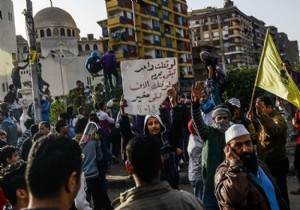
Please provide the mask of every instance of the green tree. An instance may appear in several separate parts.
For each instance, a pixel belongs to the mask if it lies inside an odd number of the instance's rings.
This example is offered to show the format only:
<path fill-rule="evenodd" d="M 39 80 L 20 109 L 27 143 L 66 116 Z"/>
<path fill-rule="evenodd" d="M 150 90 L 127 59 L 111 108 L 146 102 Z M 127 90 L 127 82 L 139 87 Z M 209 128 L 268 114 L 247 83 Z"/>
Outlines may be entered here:
<path fill-rule="evenodd" d="M 247 111 L 250 105 L 253 90 L 257 72 L 257 69 L 251 68 L 243 67 L 239 69 L 231 69 L 226 71 L 227 77 L 225 81 L 225 85 L 226 87 L 222 95 L 224 100 L 227 100 L 233 97 L 237 98 L 240 100 L 242 107 L 240 108 L 244 111 Z M 266 93 L 265 91 L 259 88 L 256 88 L 255 95 L 255 97 L 259 96 Z"/>
<path fill-rule="evenodd" d="M 50 116 L 50 122 L 53 126 L 55 124 L 58 119 L 58 116 L 65 111 L 64 103 L 63 99 L 58 98 L 56 99 L 51 103 Z"/>

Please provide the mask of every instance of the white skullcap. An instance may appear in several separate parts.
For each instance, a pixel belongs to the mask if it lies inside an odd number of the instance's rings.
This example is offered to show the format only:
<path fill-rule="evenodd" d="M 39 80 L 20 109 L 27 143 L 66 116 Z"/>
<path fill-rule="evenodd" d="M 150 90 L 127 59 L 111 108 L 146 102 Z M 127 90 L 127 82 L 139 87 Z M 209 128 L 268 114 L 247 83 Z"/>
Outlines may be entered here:
<path fill-rule="evenodd" d="M 236 98 L 232 98 L 227 101 L 230 103 L 230 104 L 239 108 L 241 107 L 240 100 Z"/>
<path fill-rule="evenodd" d="M 235 124 L 228 128 L 228 129 L 225 133 L 225 138 L 226 144 L 232 140 L 238 137 L 245 135 L 250 135 L 250 134 L 243 124 Z"/>
<path fill-rule="evenodd" d="M 106 106 L 109 108 L 111 108 L 113 105 L 113 100 L 111 99 L 107 102 Z"/>

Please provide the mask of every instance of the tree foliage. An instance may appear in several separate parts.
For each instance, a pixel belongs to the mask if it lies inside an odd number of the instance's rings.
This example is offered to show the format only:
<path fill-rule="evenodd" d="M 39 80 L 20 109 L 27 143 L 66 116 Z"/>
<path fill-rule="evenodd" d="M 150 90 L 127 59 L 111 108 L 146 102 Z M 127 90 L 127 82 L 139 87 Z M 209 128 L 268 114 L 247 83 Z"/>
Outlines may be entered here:
<path fill-rule="evenodd" d="M 239 69 L 231 69 L 226 71 L 227 77 L 225 81 L 225 85 L 226 87 L 222 95 L 224 100 L 225 101 L 229 99 L 234 97 L 239 99 L 241 103 L 242 107 L 241 107 L 244 111 L 248 110 L 249 106 L 250 106 L 252 94 L 256 77 L 257 71 L 257 69 L 243 67 Z M 256 96 L 263 94 L 266 92 L 259 88 L 256 88 L 255 93 Z"/>

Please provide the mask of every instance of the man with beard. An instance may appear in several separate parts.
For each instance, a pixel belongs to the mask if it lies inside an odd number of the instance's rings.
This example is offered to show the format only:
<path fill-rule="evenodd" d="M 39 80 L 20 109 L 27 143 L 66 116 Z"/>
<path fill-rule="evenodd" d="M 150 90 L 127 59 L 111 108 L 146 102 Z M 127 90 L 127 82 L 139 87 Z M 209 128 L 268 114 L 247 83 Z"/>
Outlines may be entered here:
<path fill-rule="evenodd" d="M 214 177 L 216 169 L 222 162 L 225 158 L 223 151 L 225 144 L 225 132 L 230 126 L 232 124 L 229 120 L 230 116 L 230 112 L 226 106 L 216 106 L 212 113 L 213 123 L 211 126 L 207 126 L 203 120 L 200 109 L 200 104 L 201 94 L 205 87 L 202 82 L 196 82 L 192 89 L 192 114 L 193 124 L 197 134 L 203 141 L 202 158 L 201 163 L 202 167 L 203 185 L 204 186 L 203 193 L 203 203 L 206 210 L 212 210 L 219 209 L 216 198 L 214 194 Z"/>
<path fill-rule="evenodd" d="M 275 182 L 275 181 L 267 167 L 259 160 L 256 157 L 250 134 L 242 124 L 234 124 L 225 132 L 226 146 L 224 150 L 226 158 L 222 164 L 217 168 L 215 178 L 215 194 L 217 198 L 220 209 L 249 209 L 253 210 L 258 209 L 277 209 L 283 210 L 288 208 L 283 198 L 281 197 L 279 189 Z"/>

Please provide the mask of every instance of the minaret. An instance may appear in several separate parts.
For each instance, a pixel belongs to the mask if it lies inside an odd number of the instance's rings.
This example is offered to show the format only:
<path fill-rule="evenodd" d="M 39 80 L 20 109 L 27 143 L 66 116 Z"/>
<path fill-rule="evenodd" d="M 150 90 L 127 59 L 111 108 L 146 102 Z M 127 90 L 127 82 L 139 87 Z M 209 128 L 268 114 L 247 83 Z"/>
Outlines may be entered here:
<path fill-rule="evenodd" d="M 224 0 L 224 8 L 227 8 L 235 6 L 234 5 L 233 1 L 229 0 Z"/>
<path fill-rule="evenodd" d="M 52 0 L 50 0 L 50 6 L 53 7 L 53 5 Z"/>

